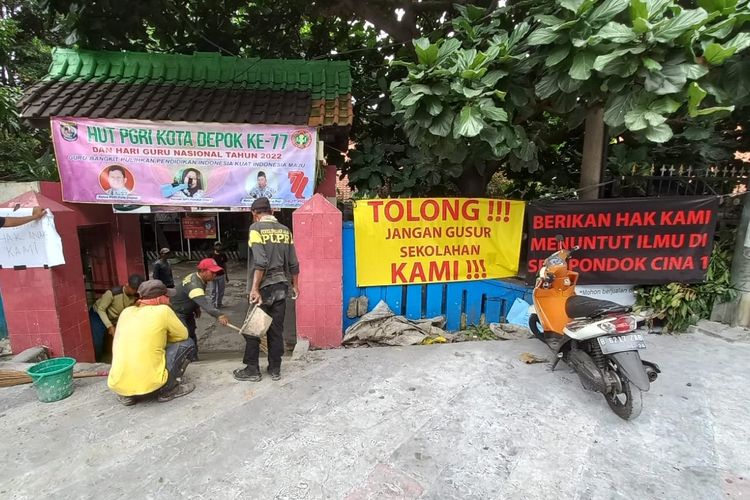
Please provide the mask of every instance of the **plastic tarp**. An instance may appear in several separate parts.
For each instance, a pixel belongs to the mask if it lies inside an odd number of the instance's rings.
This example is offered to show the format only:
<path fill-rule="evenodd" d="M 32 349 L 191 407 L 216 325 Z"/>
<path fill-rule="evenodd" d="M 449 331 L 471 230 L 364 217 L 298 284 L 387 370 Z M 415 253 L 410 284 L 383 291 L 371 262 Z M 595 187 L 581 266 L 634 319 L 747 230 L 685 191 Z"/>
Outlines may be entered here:
<path fill-rule="evenodd" d="M 397 316 L 384 301 L 380 301 L 372 311 L 362 316 L 360 320 L 346 330 L 342 344 L 347 345 L 386 345 L 397 346 L 421 344 L 428 337 L 446 335 L 444 328 L 446 319 L 442 316 L 418 320 L 410 320 L 402 316 Z"/>

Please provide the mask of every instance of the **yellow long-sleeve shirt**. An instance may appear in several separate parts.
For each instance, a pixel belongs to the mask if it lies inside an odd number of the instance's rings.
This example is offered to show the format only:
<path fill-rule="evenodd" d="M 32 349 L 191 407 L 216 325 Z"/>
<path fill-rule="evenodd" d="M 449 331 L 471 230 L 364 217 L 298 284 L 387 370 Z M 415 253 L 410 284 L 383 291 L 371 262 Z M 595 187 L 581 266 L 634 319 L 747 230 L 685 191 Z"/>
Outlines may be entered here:
<path fill-rule="evenodd" d="M 168 305 L 128 307 L 120 314 L 113 346 L 113 358 L 108 380 L 109 389 L 122 396 L 131 396 L 148 394 L 160 388 L 166 383 L 168 376 L 166 365 L 165 350 L 167 343 L 179 342 L 188 339 L 187 329 Z"/>

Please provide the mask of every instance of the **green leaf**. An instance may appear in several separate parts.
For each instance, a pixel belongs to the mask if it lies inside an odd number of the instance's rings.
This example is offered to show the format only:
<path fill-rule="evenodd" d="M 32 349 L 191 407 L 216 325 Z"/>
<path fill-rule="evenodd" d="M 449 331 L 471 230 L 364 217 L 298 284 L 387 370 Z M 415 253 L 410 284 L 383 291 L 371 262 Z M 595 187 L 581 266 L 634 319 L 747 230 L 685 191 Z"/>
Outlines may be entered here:
<path fill-rule="evenodd" d="M 646 138 L 650 141 L 657 143 L 663 143 L 668 141 L 672 138 L 673 134 L 671 127 L 665 123 L 663 123 L 656 126 L 651 126 L 647 128 L 646 134 Z"/>
<path fill-rule="evenodd" d="M 450 90 L 449 86 L 445 83 L 444 82 L 440 82 L 440 83 L 433 84 L 431 87 L 431 92 L 434 96 L 435 95 L 443 96 L 448 94 Z"/>
<path fill-rule="evenodd" d="M 582 51 L 575 54 L 570 70 L 568 74 L 572 78 L 578 80 L 586 80 L 590 78 L 594 63 L 597 58 L 595 53 L 587 51 Z"/>
<path fill-rule="evenodd" d="M 626 43 L 635 40 L 636 36 L 632 29 L 622 24 L 613 21 L 608 23 L 600 29 L 597 34 L 600 38 L 618 43 Z"/>
<path fill-rule="evenodd" d="M 708 129 L 700 127 L 694 126 L 690 126 L 684 130 L 684 131 L 681 135 L 687 139 L 691 141 L 700 141 L 705 140 L 712 136 L 712 131 Z"/>
<path fill-rule="evenodd" d="M 625 116 L 632 108 L 637 96 L 636 94 L 629 93 L 613 95 L 608 101 L 604 114 L 604 122 L 611 127 L 621 127 L 625 122 Z"/>
<path fill-rule="evenodd" d="M 616 75 L 625 80 L 635 74 L 639 69 L 639 64 L 636 59 L 629 57 L 620 57 L 613 61 L 599 72 L 608 76 Z M 607 83 L 613 83 L 616 87 L 618 82 L 609 82 Z"/>
<path fill-rule="evenodd" d="M 649 17 L 649 13 L 647 5 L 644 0 L 632 0 L 630 5 L 631 21 L 634 22 L 638 19 L 647 20 Z"/>
<path fill-rule="evenodd" d="M 697 80 L 701 78 L 706 75 L 709 71 L 709 69 L 702 65 L 698 64 L 683 64 L 681 65 L 685 72 L 687 78 L 691 80 Z"/>
<path fill-rule="evenodd" d="M 451 55 L 455 53 L 461 46 L 461 42 L 454 38 L 447 38 L 441 43 L 439 48 L 437 57 L 436 64 L 440 64 Z"/>
<path fill-rule="evenodd" d="M 585 0 L 560 0 L 559 4 L 564 8 L 568 9 L 574 13 L 577 13 L 583 4 Z"/>
<path fill-rule="evenodd" d="M 746 32 L 739 33 L 732 39 L 727 42 L 727 47 L 731 47 L 736 48 L 736 52 L 742 51 L 750 46 L 750 33 Z"/>
<path fill-rule="evenodd" d="M 549 26 L 557 26 L 563 24 L 565 21 L 562 19 L 553 15 L 545 15 L 535 15 L 534 18 L 544 25 Z"/>
<path fill-rule="evenodd" d="M 554 74 L 549 74 L 542 77 L 537 83 L 535 87 L 535 91 L 537 96 L 542 99 L 546 99 L 550 97 L 556 93 L 559 89 L 557 81 L 557 76 Z"/>
<path fill-rule="evenodd" d="M 419 63 L 424 65 L 431 66 L 436 62 L 438 55 L 439 49 L 436 44 L 431 44 L 427 38 L 421 38 L 413 41 L 413 42 Z"/>
<path fill-rule="evenodd" d="M 531 33 L 527 40 L 528 45 L 532 46 L 543 45 L 547 45 L 555 41 L 560 36 L 552 28 L 548 27 L 544 27 L 538 29 Z"/>
<path fill-rule="evenodd" d="M 596 58 L 593 65 L 593 70 L 601 71 L 608 65 L 613 61 L 627 53 L 628 53 L 628 49 L 623 49 L 614 51 L 609 54 L 601 55 Z"/>
<path fill-rule="evenodd" d="M 441 137 L 447 137 L 451 131 L 454 118 L 454 114 L 448 109 L 444 109 L 442 113 L 435 118 L 429 128 L 429 132 L 434 135 Z"/>
<path fill-rule="evenodd" d="M 674 0 L 646 0 L 648 8 L 649 15 L 648 19 L 655 19 L 662 16 L 666 10 L 675 4 Z"/>
<path fill-rule="evenodd" d="M 735 12 L 738 1 L 736 0 L 698 0 L 698 5 L 703 8 L 710 13 L 715 12 L 719 12 L 723 14 L 729 14 Z"/>
<path fill-rule="evenodd" d="M 652 102 L 649 106 L 649 110 L 661 114 L 672 114 L 680 108 L 681 104 L 678 102 L 668 97 L 663 97 Z"/>
<path fill-rule="evenodd" d="M 704 32 L 704 34 L 712 36 L 719 39 L 723 39 L 727 37 L 733 30 L 737 19 L 733 17 L 725 20 L 707 28 Z"/>
<path fill-rule="evenodd" d="M 633 110 L 626 113 L 624 118 L 624 122 L 627 128 L 632 131 L 637 131 L 644 130 L 648 127 L 648 123 L 645 118 L 643 110 Z"/>
<path fill-rule="evenodd" d="M 571 93 L 577 91 L 581 86 L 585 82 L 582 80 L 574 79 L 570 77 L 566 74 L 562 74 L 558 80 L 558 86 L 560 90 L 566 93 Z"/>
<path fill-rule="evenodd" d="M 488 105 L 486 106 L 480 106 L 481 114 L 486 118 L 492 121 L 496 121 L 507 122 L 508 118 L 508 114 L 504 109 L 493 106 Z"/>
<path fill-rule="evenodd" d="M 487 68 L 482 68 L 478 70 L 471 69 L 467 69 L 462 71 L 460 76 L 465 79 L 470 80 L 477 80 L 482 78 L 487 72 Z"/>
<path fill-rule="evenodd" d="M 627 8 L 630 4 L 630 0 L 605 0 L 602 4 L 596 7 L 588 18 L 588 22 L 591 24 L 603 23 L 611 20 L 618 14 Z"/>
<path fill-rule="evenodd" d="M 410 86 L 410 92 L 413 94 L 426 94 L 430 95 L 432 94 L 432 90 L 430 86 L 429 85 L 421 84 L 414 84 Z"/>
<path fill-rule="evenodd" d="M 416 103 L 422 98 L 424 94 L 409 94 L 400 102 L 401 106 L 411 106 Z"/>
<path fill-rule="evenodd" d="M 633 31 L 637 34 L 643 34 L 648 32 L 652 30 L 652 26 L 646 19 L 638 18 L 633 21 Z"/>
<path fill-rule="evenodd" d="M 479 134 L 485 125 L 480 111 L 475 106 L 467 105 L 462 108 L 459 116 L 456 119 L 454 123 L 453 134 L 456 138 L 461 136 L 466 137 L 473 137 Z"/>
<path fill-rule="evenodd" d="M 644 82 L 644 88 L 648 91 L 660 95 L 673 94 L 681 91 L 687 81 L 686 70 L 683 65 L 678 64 L 676 65 L 666 66 L 660 71 L 649 72 L 646 76 Z"/>
<path fill-rule="evenodd" d="M 698 29 L 708 18 L 707 12 L 701 8 L 696 9 L 683 9 L 680 13 L 663 24 L 654 27 L 655 39 L 660 42 L 670 42 L 682 35 L 685 31 Z"/>
<path fill-rule="evenodd" d="M 648 57 L 644 57 L 642 60 L 644 67 L 650 71 L 657 71 L 662 69 L 662 65 L 656 61 Z"/>
<path fill-rule="evenodd" d="M 508 40 L 508 51 L 513 47 L 519 42 L 527 35 L 531 28 L 531 27 L 525 20 L 519 24 L 517 24 L 511 33 Z M 497 56 L 495 55 L 493 58 Z"/>
<path fill-rule="evenodd" d="M 666 122 L 666 117 L 658 113 L 652 111 L 648 111 L 643 114 L 643 118 L 648 122 L 650 126 L 656 126 Z"/>
<path fill-rule="evenodd" d="M 566 44 L 555 47 L 547 57 L 545 61 L 545 66 L 550 67 L 555 65 L 564 60 L 568 55 L 570 51 L 570 46 Z"/>
<path fill-rule="evenodd" d="M 736 51 L 735 47 L 726 48 L 717 43 L 709 43 L 706 47 L 703 53 L 703 56 L 707 63 L 716 66 L 723 64 L 724 61 L 733 55 Z"/>
<path fill-rule="evenodd" d="M 441 113 L 443 109 L 443 105 L 440 98 L 436 96 L 429 96 L 424 99 L 423 103 L 426 107 L 428 113 L 432 116 L 437 116 Z"/>
<path fill-rule="evenodd" d="M 461 86 L 461 93 L 466 97 L 470 99 L 478 96 L 485 92 L 484 91 L 483 89 L 474 89 L 469 87 Z"/>
<path fill-rule="evenodd" d="M 492 70 L 485 74 L 481 79 L 481 83 L 488 87 L 492 87 L 494 88 L 498 81 L 502 78 L 508 75 L 508 72 L 503 70 Z"/>
<path fill-rule="evenodd" d="M 707 92 L 701 88 L 699 84 L 693 81 L 688 88 L 688 111 L 690 116 L 693 117 L 697 116 L 698 107 L 706 96 Z"/>

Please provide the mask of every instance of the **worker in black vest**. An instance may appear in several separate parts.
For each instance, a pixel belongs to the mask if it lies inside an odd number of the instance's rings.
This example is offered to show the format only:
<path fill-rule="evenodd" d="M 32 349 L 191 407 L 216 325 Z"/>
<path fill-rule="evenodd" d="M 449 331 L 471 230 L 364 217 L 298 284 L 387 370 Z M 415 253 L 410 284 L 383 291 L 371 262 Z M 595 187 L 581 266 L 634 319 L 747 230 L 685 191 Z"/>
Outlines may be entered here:
<path fill-rule="evenodd" d="M 206 296 L 206 287 L 208 283 L 214 280 L 216 276 L 225 271 L 211 258 L 207 258 L 200 261 L 197 267 L 197 271 L 186 276 L 176 287 L 176 294 L 171 300 L 172 307 L 178 317 L 187 328 L 189 336 L 195 343 L 196 347 L 195 354 L 191 356 L 191 361 L 198 361 L 197 349 L 198 343 L 196 332 L 196 317 L 200 317 L 202 310 L 216 318 L 220 324 L 227 325 L 229 318 L 213 306 Z"/>
<path fill-rule="evenodd" d="M 268 372 L 273 380 L 279 380 L 281 362 L 284 351 L 283 331 L 287 296 L 291 280 L 292 298 L 296 298 L 299 293 L 298 279 L 299 267 L 291 231 L 273 216 L 270 201 L 266 198 L 262 197 L 255 200 L 251 206 L 254 222 L 250 227 L 249 236 L 249 244 L 252 252 L 253 264 L 252 275 L 248 277 L 252 282 L 248 301 L 257 305 L 273 319 L 267 332 L 268 348 Z M 260 337 L 245 335 L 246 345 L 243 361 L 247 367 L 234 370 L 233 374 L 237 380 L 258 382 L 262 378 L 259 367 Z"/>

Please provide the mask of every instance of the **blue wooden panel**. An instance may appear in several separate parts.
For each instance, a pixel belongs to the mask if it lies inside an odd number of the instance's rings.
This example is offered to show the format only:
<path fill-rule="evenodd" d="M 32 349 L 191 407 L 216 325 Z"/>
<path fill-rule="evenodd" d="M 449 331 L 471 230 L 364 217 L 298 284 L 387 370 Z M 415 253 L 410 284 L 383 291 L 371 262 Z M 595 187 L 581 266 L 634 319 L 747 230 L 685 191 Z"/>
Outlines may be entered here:
<path fill-rule="evenodd" d="M 387 303 L 393 312 L 397 315 L 401 315 L 402 313 L 403 286 L 396 285 L 398 286 L 391 286 L 383 287 L 385 291 L 385 299 Z"/>
<path fill-rule="evenodd" d="M 427 294 L 426 317 L 433 317 L 445 314 L 443 310 L 443 291 L 446 285 L 442 284 L 431 284 L 427 286 Z"/>
<path fill-rule="evenodd" d="M 356 265 L 354 241 L 354 230 L 352 222 L 345 222 L 343 226 L 342 239 L 343 273 L 343 329 L 347 328 L 356 322 L 357 318 L 351 319 L 347 317 L 347 311 L 350 298 L 357 297 L 361 294 L 361 290 L 356 286 Z"/>
<path fill-rule="evenodd" d="M 502 301 L 500 296 L 499 298 L 497 291 L 488 287 L 486 290 L 487 296 L 485 310 L 485 321 L 488 323 L 500 322 L 502 310 L 501 312 Z"/>
<path fill-rule="evenodd" d="M 479 282 L 468 282 L 464 284 L 467 292 L 465 309 L 467 325 L 475 325 L 480 323 L 481 317 L 482 296 L 486 293 L 486 288 Z"/>
<path fill-rule="evenodd" d="M 409 318 L 422 318 L 422 295 L 423 285 L 411 285 L 406 287 L 407 291 L 406 298 L 406 316 Z"/>
<path fill-rule="evenodd" d="M 464 289 L 464 283 L 449 283 L 447 286 L 447 292 L 446 315 L 447 321 L 446 328 L 449 330 L 457 330 L 460 328 L 460 324 L 462 311 L 462 301 Z"/>

